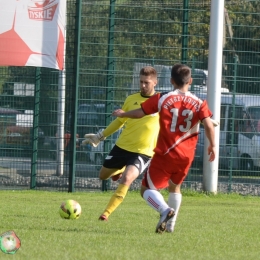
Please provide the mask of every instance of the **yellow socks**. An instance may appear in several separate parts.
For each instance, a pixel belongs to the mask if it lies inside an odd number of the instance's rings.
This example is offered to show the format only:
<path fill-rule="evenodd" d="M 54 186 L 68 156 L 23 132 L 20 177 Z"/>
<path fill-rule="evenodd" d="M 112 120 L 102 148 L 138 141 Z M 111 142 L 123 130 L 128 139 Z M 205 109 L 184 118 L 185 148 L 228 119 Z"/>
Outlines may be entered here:
<path fill-rule="evenodd" d="M 103 214 L 104 215 L 107 217 L 121 204 L 125 197 L 129 188 L 129 187 L 123 184 L 119 184 L 119 185 L 115 192 L 112 196 Z"/>

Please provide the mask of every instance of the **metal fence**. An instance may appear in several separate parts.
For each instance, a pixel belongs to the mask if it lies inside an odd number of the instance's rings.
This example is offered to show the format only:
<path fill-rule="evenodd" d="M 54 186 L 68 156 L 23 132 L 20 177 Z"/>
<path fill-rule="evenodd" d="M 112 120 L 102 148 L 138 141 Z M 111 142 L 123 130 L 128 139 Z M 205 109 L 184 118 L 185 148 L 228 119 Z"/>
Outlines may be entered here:
<path fill-rule="evenodd" d="M 171 66 L 178 62 L 186 63 L 191 67 L 194 80 L 190 90 L 203 97 L 207 89 L 210 18 L 210 1 L 181 0 L 177 1 L 155 1 L 107 0 L 101 1 L 67 0 L 66 76 L 65 113 L 64 134 L 58 135 L 61 102 L 59 82 L 61 75 L 58 71 L 46 68 L 18 67 L 0 67 L 0 189 L 41 189 L 63 191 L 101 190 L 105 185 L 98 178 L 98 172 L 103 162 L 104 157 L 110 150 L 118 135 L 114 134 L 98 147 L 82 146 L 81 142 L 85 133 L 94 132 L 104 127 L 114 119 L 110 115 L 114 108 L 121 106 L 126 96 L 138 90 L 138 74 L 141 67 L 150 64 L 157 69 L 159 76 L 157 91 L 170 90 L 169 75 Z M 259 195 L 260 138 L 258 125 L 260 104 L 259 52 L 260 32 L 260 3 L 256 1 L 237 1 L 225 1 L 223 49 L 223 66 L 221 110 L 219 178 L 218 190 L 224 192 L 238 192 L 244 194 Z M 202 175 L 204 136 L 204 131 L 202 126 L 194 162 L 183 186 L 193 190 L 202 190 Z M 60 151 L 56 148 L 60 142 L 64 142 L 64 161 L 60 159 Z M 117 184 L 109 181 L 105 183 L 107 189 L 114 189 Z M 132 189 L 139 189 L 140 178 L 132 184 Z M 63 175 L 58 171 L 63 168 Z"/>

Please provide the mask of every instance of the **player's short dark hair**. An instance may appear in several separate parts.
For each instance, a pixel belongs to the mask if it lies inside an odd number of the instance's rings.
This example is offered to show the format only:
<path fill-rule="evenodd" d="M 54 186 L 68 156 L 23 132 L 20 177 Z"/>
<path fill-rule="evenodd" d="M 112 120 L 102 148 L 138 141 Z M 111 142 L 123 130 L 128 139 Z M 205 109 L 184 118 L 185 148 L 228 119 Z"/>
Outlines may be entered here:
<path fill-rule="evenodd" d="M 157 78 L 157 72 L 154 67 L 150 66 L 147 66 L 143 67 L 140 71 L 140 77 L 141 75 L 146 76 L 153 76 Z"/>
<path fill-rule="evenodd" d="M 187 66 L 183 64 L 176 64 L 172 67 L 171 72 L 171 78 L 173 79 L 177 86 L 182 86 L 188 83 L 191 77 L 191 69 Z"/>

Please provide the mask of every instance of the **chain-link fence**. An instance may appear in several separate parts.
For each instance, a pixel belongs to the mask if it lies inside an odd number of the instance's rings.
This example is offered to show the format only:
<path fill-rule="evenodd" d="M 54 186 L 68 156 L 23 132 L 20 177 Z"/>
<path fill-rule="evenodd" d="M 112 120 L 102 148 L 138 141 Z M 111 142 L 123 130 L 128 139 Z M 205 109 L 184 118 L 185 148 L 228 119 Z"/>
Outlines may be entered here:
<path fill-rule="evenodd" d="M 186 63 L 192 68 L 193 84 L 190 90 L 204 98 L 207 90 L 210 19 L 210 1 L 181 0 L 177 1 L 160 0 L 156 1 L 107 0 L 101 1 L 67 0 L 66 61 L 66 89 L 65 96 L 61 97 L 60 81 L 61 73 L 56 70 L 45 68 L 19 67 L 0 67 L 0 154 L 0 186 L 4 189 L 49 189 L 63 191 L 98 190 L 102 189 L 102 183 L 97 176 L 105 156 L 114 144 L 118 134 L 113 135 L 96 148 L 80 145 L 85 133 L 96 132 L 110 123 L 113 119 L 110 114 L 117 107 L 122 105 L 126 96 L 139 90 L 138 72 L 142 66 L 149 64 L 157 69 L 159 77 L 157 91 L 168 91 L 172 88 L 169 82 L 171 65 L 178 62 Z M 221 110 L 219 177 L 219 191 L 259 195 L 260 139 L 258 125 L 260 104 L 259 65 L 260 20 L 259 15 L 260 3 L 256 1 L 245 1 L 225 1 L 223 49 L 223 66 Z M 184 184 L 189 189 L 202 190 L 202 175 L 204 140 L 204 131 L 202 127 L 192 169 Z M 65 102 L 64 133 L 59 134 L 61 106 Z M 139 188 L 140 178 L 131 185 L 133 189 Z M 117 184 L 109 181 L 107 187 L 112 190 Z M 62 141 L 64 148 L 64 154 L 59 150 Z"/>

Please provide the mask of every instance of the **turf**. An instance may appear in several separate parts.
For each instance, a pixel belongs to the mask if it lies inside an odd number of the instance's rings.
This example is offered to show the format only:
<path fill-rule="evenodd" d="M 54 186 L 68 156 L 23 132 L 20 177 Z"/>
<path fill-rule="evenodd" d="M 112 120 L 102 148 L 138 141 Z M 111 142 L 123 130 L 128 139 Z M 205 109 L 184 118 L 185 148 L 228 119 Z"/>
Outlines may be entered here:
<path fill-rule="evenodd" d="M 184 192 L 183 200 L 174 233 L 155 234 L 155 227 L 159 219 L 159 214 L 150 208 L 140 196 L 138 192 L 129 192 L 123 203 L 110 217 L 108 222 L 98 221 L 98 217 L 106 205 L 112 193 L 91 192 L 71 193 L 32 191 L 0 191 L 0 207 L 1 211 L 0 226 L 0 234 L 13 229 L 20 239 L 22 244 L 20 249 L 12 256 L 0 252 L 0 259 L 48 260 L 65 259 L 99 260 L 103 259 L 110 260 L 132 260 L 155 260 L 172 259 L 176 260 L 203 259 L 207 260 L 216 259 L 248 259 L 259 259 L 260 251 L 260 198 L 233 194 L 226 195 L 222 194 L 212 195 Z M 76 199 L 82 206 L 82 216 L 77 220 L 66 220 L 60 218 L 58 212 L 60 204 L 67 199 Z M 162 193 L 167 199 L 167 192 Z"/>

